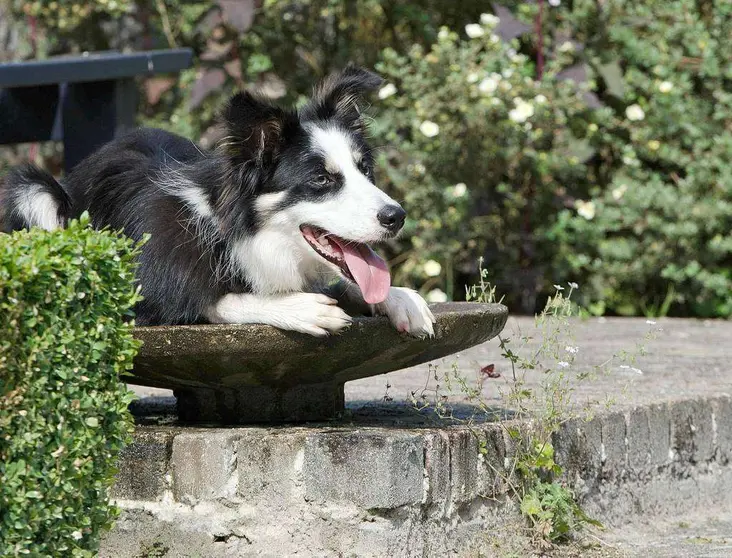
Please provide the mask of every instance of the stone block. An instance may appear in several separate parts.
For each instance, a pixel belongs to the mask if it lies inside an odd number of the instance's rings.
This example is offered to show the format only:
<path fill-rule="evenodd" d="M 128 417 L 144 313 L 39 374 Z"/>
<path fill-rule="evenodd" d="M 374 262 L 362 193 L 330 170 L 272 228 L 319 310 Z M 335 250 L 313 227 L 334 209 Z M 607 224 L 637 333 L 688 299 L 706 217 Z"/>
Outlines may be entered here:
<path fill-rule="evenodd" d="M 306 499 L 311 501 L 348 503 L 366 509 L 390 509 L 402 506 L 421 503 L 423 491 L 424 445 L 422 436 L 388 431 L 357 431 L 353 432 L 324 432 L 309 435 L 306 440 L 303 470 Z"/>
<path fill-rule="evenodd" d="M 723 396 L 712 399 L 711 401 L 714 420 L 715 433 L 714 440 L 716 451 L 716 456 L 719 461 L 726 464 L 732 461 L 732 398 Z"/>
<path fill-rule="evenodd" d="M 568 480 L 577 477 L 587 480 L 595 480 L 599 475 L 602 464 L 602 418 L 598 417 L 588 421 L 577 419 L 570 420 L 554 435 L 553 442 L 555 449 L 555 460 L 563 468 Z"/>
<path fill-rule="evenodd" d="M 272 508 L 287 507 L 294 501 L 303 502 L 301 476 L 307 435 L 305 431 L 294 429 L 290 431 L 269 431 L 265 429 L 249 429 L 238 441 L 238 495 L 249 505 L 266 505 Z"/>
<path fill-rule="evenodd" d="M 603 477 L 608 478 L 620 478 L 625 474 L 627 467 L 626 426 L 626 422 L 624 414 L 620 413 L 610 413 L 601 417 L 601 436 L 602 440 L 601 451 L 602 473 Z"/>
<path fill-rule="evenodd" d="M 504 436 L 504 428 L 498 425 L 488 425 L 479 430 L 479 446 L 477 480 L 477 488 L 480 495 L 486 497 L 496 497 L 506 490 L 506 477 L 507 473 L 505 469 L 506 447 Z M 481 446 L 485 450 L 481 452 Z"/>
<path fill-rule="evenodd" d="M 449 439 L 450 459 L 451 498 L 454 503 L 463 503 L 473 499 L 479 494 L 478 477 L 478 467 L 479 461 L 478 440 L 473 432 L 463 429 L 450 431 L 448 435 Z"/>
<path fill-rule="evenodd" d="M 647 407 L 650 440 L 649 438 L 649 450 L 650 464 L 652 468 L 657 468 L 669 464 L 672 458 L 671 441 L 671 426 L 670 421 L 669 408 L 667 404 L 653 404 Z"/>
<path fill-rule="evenodd" d="M 626 416 L 627 462 L 631 476 L 636 477 L 645 473 L 649 470 L 651 462 L 651 436 L 648 411 L 646 407 L 638 407 L 630 411 Z"/>
<path fill-rule="evenodd" d="M 235 431 L 225 430 L 196 430 L 198 431 L 179 433 L 172 442 L 171 468 L 174 496 L 176 500 L 193 506 L 199 500 L 208 500 L 233 497 L 236 493 L 237 479 L 235 472 L 237 464 L 237 441 L 240 436 Z"/>
<path fill-rule="evenodd" d="M 694 464 L 701 463 L 711 460 L 714 454 L 713 436 L 712 409 L 708 399 L 700 399 L 675 402 L 670 407 L 672 446 L 676 455 L 677 460 Z"/>
<path fill-rule="evenodd" d="M 442 503 L 446 500 L 450 489 L 450 460 L 449 439 L 447 433 L 443 431 L 434 431 L 424 436 L 424 481 L 423 504 Z"/>
<path fill-rule="evenodd" d="M 133 442 L 121 451 L 118 464 L 118 473 L 110 494 L 112 498 L 131 500 L 159 501 L 168 486 L 166 478 L 171 445 L 175 434 L 174 430 L 149 430 L 144 427 L 138 427 L 135 433 Z"/>

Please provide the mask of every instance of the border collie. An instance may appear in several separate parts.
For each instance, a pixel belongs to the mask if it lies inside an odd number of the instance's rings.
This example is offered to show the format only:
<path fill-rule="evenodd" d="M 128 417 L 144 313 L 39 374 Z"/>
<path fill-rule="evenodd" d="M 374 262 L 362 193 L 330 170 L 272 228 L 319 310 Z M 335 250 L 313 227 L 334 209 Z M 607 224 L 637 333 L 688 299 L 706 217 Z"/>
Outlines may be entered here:
<path fill-rule="evenodd" d="M 105 145 L 73 169 L 61 184 L 44 171 L 28 165 L 11 171 L 0 186 L 0 231 L 37 227 L 52 230 L 88 211 L 94 228 L 111 227 L 138 241 L 148 232 L 151 236 L 142 249 L 137 275 L 144 299 L 135 310 L 138 325 L 210 323 L 260 323 L 323 337 L 348 326 L 352 319 L 338 304 L 357 306 L 376 315 L 387 315 L 396 329 L 417 336 L 432 336 L 434 318 L 425 301 L 414 290 L 392 287 L 387 265 L 368 245 L 392 239 L 403 229 L 405 209 L 374 185 L 372 152 L 365 141 L 365 124 L 359 108 L 363 95 L 383 83 L 379 76 L 352 65 L 320 83 L 309 102 L 297 111 L 280 108 L 257 94 L 242 91 L 231 98 L 220 114 L 226 135 L 211 152 L 202 151 L 193 142 L 162 130 L 138 129 Z"/>

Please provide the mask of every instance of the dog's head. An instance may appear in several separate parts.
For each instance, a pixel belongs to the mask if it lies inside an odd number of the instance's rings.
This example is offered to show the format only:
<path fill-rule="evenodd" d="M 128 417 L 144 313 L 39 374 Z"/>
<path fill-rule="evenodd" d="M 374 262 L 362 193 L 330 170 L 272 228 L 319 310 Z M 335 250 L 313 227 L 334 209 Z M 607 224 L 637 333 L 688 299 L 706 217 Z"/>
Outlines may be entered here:
<path fill-rule="evenodd" d="M 360 104 L 364 94 L 377 88 L 382 82 L 380 77 L 364 69 L 349 66 L 342 72 L 332 75 L 317 87 L 312 98 L 304 107 L 296 111 L 285 110 L 252 93 L 242 92 L 232 97 L 222 114 L 228 133 L 223 145 L 234 179 L 229 186 L 230 191 L 221 193 L 235 220 L 238 204 L 245 203 L 254 207 L 259 222 L 293 236 L 306 257 L 322 259 L 359 285 L 366 301 L 373 304 L 383 301 L 389 289 L 390 279 L 385 263 L 367 245 L 395 237 L 403 226 L 406 214 L 400 205 L 375 186 L 372 151 L 367 145 Z"/>

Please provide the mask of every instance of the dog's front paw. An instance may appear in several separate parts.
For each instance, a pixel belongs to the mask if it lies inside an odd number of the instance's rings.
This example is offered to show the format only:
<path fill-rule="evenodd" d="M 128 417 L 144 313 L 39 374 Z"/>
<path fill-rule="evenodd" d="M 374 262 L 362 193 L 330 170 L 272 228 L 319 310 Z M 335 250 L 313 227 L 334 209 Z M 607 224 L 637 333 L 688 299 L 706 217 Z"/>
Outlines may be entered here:
<path fill-rule="evenodd" d="M 396 329 L 401 332 L 405 332 L 417 337 L 434 336 L 434 327 L 435 319 L 426 302 L 416 291 L 407 288 L 391 287 L 387 299 L 382 303 L 375 305 L 375 313 L 387 316 Z"/>
<path fill-rule="evenodd" d="M 336 333 L 351 324 L 352 318 L 337 305 L 337 301 L 325 295 L 308 293 L 300 293 L 286 296 L 280 304 L 288 309 L 282 315 L 281 322 L 275 325 L 283 329 L 287 329 L 317 336 L 326 336 L 331 333 Z"/>

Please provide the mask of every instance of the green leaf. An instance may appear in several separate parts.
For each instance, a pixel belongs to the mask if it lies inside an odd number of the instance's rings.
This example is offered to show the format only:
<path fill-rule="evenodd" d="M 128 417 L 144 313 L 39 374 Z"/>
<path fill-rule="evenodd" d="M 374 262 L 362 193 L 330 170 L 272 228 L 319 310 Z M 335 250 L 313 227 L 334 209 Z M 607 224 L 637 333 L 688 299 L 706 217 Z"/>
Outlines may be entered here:
<path fill-rule="evenodd" d="M 521 502 L 520 507 L 521 512 L 525 515 L 529 517 L 536 516 L 542 511 L 541 503 L 537 496 L 534 492 L 530 492 L 525 495 Z"/>

